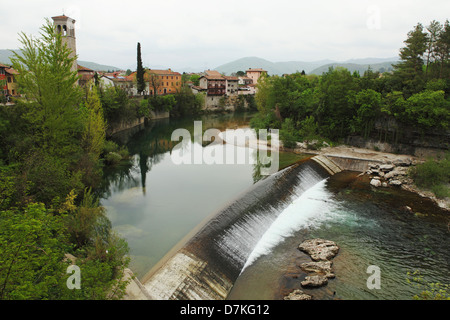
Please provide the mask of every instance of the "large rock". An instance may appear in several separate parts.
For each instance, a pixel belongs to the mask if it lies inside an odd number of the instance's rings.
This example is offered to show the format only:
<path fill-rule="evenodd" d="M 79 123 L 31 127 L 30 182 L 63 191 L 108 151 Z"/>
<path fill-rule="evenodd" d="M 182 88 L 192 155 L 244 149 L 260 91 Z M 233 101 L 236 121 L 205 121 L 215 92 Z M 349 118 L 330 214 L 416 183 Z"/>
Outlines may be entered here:
<path fill-rule="evenodd" d="M 412 165 L 412 160 L 409 158 L 405 159 L 397 159 L 393 161 L 393 163 L 396 167 L 397 166 L 407 167 Z"/>
<path fill-rule="evenodd" d="M 303 287 L 319 287 L 327 284 L 328 283 L 328 279 L 326 276 L 320 275 L 314 275 L 310 276 L 306 276 L 304 281 L 300 282 Z"/>
<path fill-rule="evenodd" d="M 288 295 L 284 297 L 284 300 L 311 300 L 312 298 L 310 295 L 306 294 L 302 291 L 300 289 L 296 289 Z"/>
<path fill-rule="evenodd" d="M 315 261 L 326 261 L 332 259 L 338 253 L 339 249 L 335 242 L 329 240 L 319 239 L 313 239 L 305 241 L 299 245 L 299 250 L 300 250 L 310 255 L 311 259 Z"/>
<path fill-rule="evenodd" d="M 392 180 L 388 183 L 391 185 L 396 186 L 401 186 L 402 184 L 403 183 L 399 180 Z"/>
<path fill-rule="evenodd" d="M 315 261 L 317 262 L 313 262 L 301 263 L 300 268 L 304 271 L 308 273 L 312 273 L 316 274 L 323 275 L 328 278 L 334 278 L 335 276 L 332 271 L 332 262 L 330 261 Z"/>
<path fill-rule="evenodd" d="M 380 170 L 386 172 L 391 171 L 393 170 L 395 166 L 391 164 L 384 164 L 380 166 Z"/>
<path fill-rule="evenodd" d="M 375 187 L 380 187 L 382 184 L 380 180 L 378 179 L 371 179 L 370 184 Z"/>

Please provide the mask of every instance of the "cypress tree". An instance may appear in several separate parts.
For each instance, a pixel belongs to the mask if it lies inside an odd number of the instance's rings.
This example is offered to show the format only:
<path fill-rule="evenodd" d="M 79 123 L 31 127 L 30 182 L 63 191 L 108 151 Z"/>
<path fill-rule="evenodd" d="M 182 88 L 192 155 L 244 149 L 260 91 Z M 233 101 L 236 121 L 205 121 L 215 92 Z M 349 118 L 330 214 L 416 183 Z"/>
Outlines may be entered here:
<path fill-rule="evenodd" d="M 138 93 L 142 93 L 145 89 L 144 73 L 144 69 L 142 65 L 141 52 L 141 47 L 139 42 L 138 41 L 137 48 L 137 70 L 136 74 L 137 88 Z"/>

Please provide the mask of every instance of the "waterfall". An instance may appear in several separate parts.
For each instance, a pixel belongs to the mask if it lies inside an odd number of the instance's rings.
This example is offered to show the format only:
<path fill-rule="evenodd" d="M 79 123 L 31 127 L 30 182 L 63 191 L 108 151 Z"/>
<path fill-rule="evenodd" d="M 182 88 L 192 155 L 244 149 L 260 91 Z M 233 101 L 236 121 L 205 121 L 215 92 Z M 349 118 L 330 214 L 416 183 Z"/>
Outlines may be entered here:
<path fill-rule="evenodd" d="M 144 286 L 154 299 L 207 299 L 225 299 L 242 270 L 261 254 L 265 254 L 285 235 L 305 221 L 308 217 L 317 213 L 325 201 L 326 194 L 316 192 L 324 188 L 325 180 L 331 174 L 320 163 L 308 160 L 287 168 L 260 181 L 244 194 L 216 214 L 182 247 L 167 259 L 161 267 L 144 278 Z"/>

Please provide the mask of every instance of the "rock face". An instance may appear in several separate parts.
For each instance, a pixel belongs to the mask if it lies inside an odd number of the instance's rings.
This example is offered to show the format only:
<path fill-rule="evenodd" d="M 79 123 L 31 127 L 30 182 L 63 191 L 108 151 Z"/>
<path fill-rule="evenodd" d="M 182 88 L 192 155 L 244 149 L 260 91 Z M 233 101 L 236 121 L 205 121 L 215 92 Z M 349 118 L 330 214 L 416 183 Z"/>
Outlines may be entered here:
<path fill-rule="evenodd" d="M 339 247 L 332 241 L 321 239 L 314 239 L 310 240 L 305 240 L 303 243 L 299 245 L 299 250 L 300 250 L 310 255 L 312 260 L 317 261 L 326 261 L 331 259 L 339 252 Z"/>
<path fill-rule="evenodd" d="M 301 283 L 301 286 L 307 288 L 315 288 L 328 284 L 328 279 L 336 277 L 335 276 L 332 270 L 332 263 L 330 260 L 334 258 L 339 251 L 339 248 L 335 242 L 318 238 L 304 241 L 299 245 L 298 249 L 308 254 L 314 261 L 303 263 L 299 266 L 302 270 L 308 274 Z M 284 298 L 286 300 L 309 300 L 313 297 L 303 293 L 301 290 L 297 289 Z"/>
<path fill-rule="evenodd" d="M 284 300 L 311 300 L 312 298 L 310 295 L 306 294 L 302 291 L 300 289 L 296 289 L 288 295 L 284 297 Z"/>
<path fill-rule="evenodd" d="M 332 262 L 330 261 L 320 261 L 316 262 L 312 262 L 302 263 L 299 267 L 304 271 L 308 273 L 312 273 L 322 275 L 326 277 L 327 278 L 334 278 L 335 276 L 333 272 L 332 271 Z"/>
<path fill-rule="evenodd" d="M 319 287 L 327 284 L 328 282 L 328 278 L 322 275 L 313 275 L 311 276 L 306 276 L 305 280 L 301 282 L 301 285 L 304 287 Z"/>

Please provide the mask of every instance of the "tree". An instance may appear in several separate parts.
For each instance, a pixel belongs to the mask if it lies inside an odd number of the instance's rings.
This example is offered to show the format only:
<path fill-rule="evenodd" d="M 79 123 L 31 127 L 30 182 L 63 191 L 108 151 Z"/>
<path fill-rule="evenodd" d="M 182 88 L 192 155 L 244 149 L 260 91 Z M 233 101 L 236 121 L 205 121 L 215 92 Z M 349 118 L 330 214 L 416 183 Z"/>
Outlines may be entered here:
<path fill-rule="evenodd" d="M 379 116 L 380 113 L 381 99 L 382 101 L 381 94 L 371 89 L 366 89 L 357 93 L 355 100 L 357 107 L 359 107 L 357 111 L 357 115 L 355 118 L 355 125 L 358 132 L 363 134 L 364 138 L 368 138 L 376 120 Z"/>
<path fill-rule="evenodd" d="M 158 75 L 149 71 L 147 74 L 149 82 L 149 85 L 152 90 L 151 90 L 154 97 L 158 95 L 158 89 L 162 86 L 163 82 L 162 81 Z"/>
<path fill-rule="evenodd" d="M 78 154 L 79 150 L 78 138 L 83 129 L 83 125 L 78 109 L 82 96 L 82 91 L 77 85 L 78 78 L 77 71 L 70 70 L 77 57 L 71 57 L 71 50 L 63 41 L 61 34 L 55 32 L 53 25 L 47 19 L 47 23 L 42 28 L 41 38 L 35 39 L 21 32 L 20 41 L 23 46 L 19 55 L 16 51 L 11 59 L 14 68 L 18 71 L 18 82 L 20 87 L 29 103 L 28 110 L 24 117 L 33 127 L 36 146 L 50 153 L 66 158 L 71 154 Z"/>
<path fill-rule="evenodd" d="M 424 83 L 424 78 L 423 67 L 424 63 L 423 58 L 427 48 L 427 35 L 424 31 L 422 24 L 418 23 L 413 30 L 408 33 L 408 38 L 403 42 L 407 45 L 400 49 L 400 56 L 401 62 L 394 66 L 395 70 L 395 74 L 399 77 L 403 85 L 403 92 L 409 95 L 419 92 L 423 89 Z"/>
<path fill-rule="evenodd" d="M 427 39 L 426 64 L 426 68 L 425 72 L 427 77 L 428 77 L 429 68 L 431 64 L 435 61 L 436 61 L 437 45 L 438 40 L 443 28 L 441 24 L 434 20 L 430 23 L 430 25 L 426 27 L 427 32 L 428 30 Z"/>
<path fill-rule="evenodd" d="M 141 53 L 141 46 L 139 42 L 138 41 L 137 48 L 137 69 L 136 73 L 137 89 L 138 93 L 142 93 L 145 89 L 145 84 L 144 75 L 145 71 L 142 64 Z"/>
<path fill-rule="evenodd" d="M 437 60 L 436 62 L 438 66 L 438 77 L 441 79 L 445 79 L 450 77 L 450 23 L 447 19 L 440 33 L 436 43 L 436 54 Z"/>

